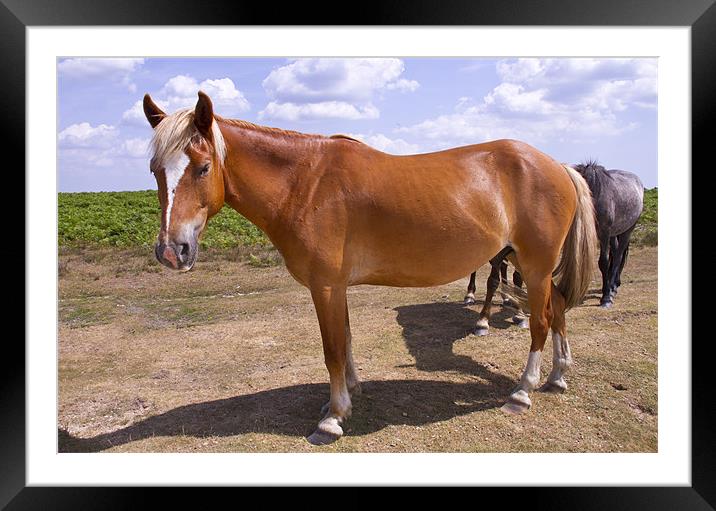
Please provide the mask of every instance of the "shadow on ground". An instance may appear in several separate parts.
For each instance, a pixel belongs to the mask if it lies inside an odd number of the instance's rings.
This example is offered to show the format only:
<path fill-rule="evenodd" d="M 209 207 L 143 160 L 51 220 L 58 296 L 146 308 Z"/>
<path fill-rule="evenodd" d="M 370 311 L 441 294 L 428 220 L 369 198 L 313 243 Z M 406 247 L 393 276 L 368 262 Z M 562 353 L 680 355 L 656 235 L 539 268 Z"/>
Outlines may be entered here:
<path fill-rule="evenodd" d="M 362 382 L 363 393 L 353 399 L 354 414 L 348 424 L 348 434 L 358 436 L 373 433 L 391 425 L 417 426 L 448 420 L 455 417 L 501 406 L 515 381 L 494 371 L 491 367 L 468 356 L 455 354 L 452 349 L 455 342 L 470 335 L 474 330 L 482 303 L 478 302 L 470 308 L 460 303 L 439 302 L 396 307 L 397 319 L 403 330 L 403 336 L 418 371 L 455 371 L 476 377 L 476 381 L 457 382 L 426 380 L 395 380 Z M 319 410 L 328 399 L 329 389 L 327 384 L 304 384 L 275 389 L 224 399 L 186 405 L 140 420 L 129 426 L 90 438 L 75 437 L 65 430 L 58 429 L 59 452 L 96 452 L 135 441 L 158 436 L 192 436 L 196 437 L 229 436 L 257 433 L 304 437 L 312 433 L 320 417 Z M 511 319 L 514 313 L 512 309 L 494 305 L 489 327 L 499 329 L 516 328 Z M 469 337 L 470 342 L 499 342 L 489 337 Z"/>
<path fill-rule="evenodd" d="M 88 438 L 75 437 L 62 429 L 58 430 L 59 452 L 97 452 L 134 441 L 159 436 L 192 436 L 196 437 L 231 436 L 252 433 L 264 433 L 300 437 L 311 434 L 319 419 L 319 410 L 328 397 L 328 384 L 304 384 L 264 391 L 252 394 L 182 406 L 158 415 L 146 418 L 122 429 Z M 446 420 L 463 415 L 500 406 L 499 396 L 505 394 L 505 389 L 490 383 L 472 382 L 464 383 L 424 380 L 363 381 L 363 394 L 353 399 L 354 416 L 348 423 L 348 434 L 355 436 L 370 434 L 391 425 L 422 425 Z"/>
<path fill-rule="evenodd" d="M 492 371 L 490 367 L 468 356 L 454 353 L 453 346 L 456 341 L 463 339 L 473 333 L 479 316 L 478 312 L 461 303 L 449 302 L 437 302 L 396 307 L 397 321 L 403 329 L 403 336 L 409 351 L 416 361 L 415 368 L 424 371 L 456 371 L 475 376 L 491 382 L 504 390 L 508 390 L 516 383 L 510 379 Z M 493 304 L 493 312 L 489 321 L 490 329 L 518 328 L 511 320 L 515 313 L 513 309 Z M 484 337 L 469 337 L 469 342 L 483 343 L 500 342 L 494 337 L 489 335 Z M 477 302 L 473 307 L 482 308 L 482 302 Z"/>

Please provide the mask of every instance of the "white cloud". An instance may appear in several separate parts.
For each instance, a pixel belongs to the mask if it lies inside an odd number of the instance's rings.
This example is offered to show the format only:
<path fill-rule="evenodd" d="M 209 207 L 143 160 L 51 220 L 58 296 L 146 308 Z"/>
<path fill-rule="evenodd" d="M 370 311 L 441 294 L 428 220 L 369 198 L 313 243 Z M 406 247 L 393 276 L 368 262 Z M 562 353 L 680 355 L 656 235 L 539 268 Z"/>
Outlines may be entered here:
<path fill-rule="evenodd" d="M 384 90 L 407 92 L 415 91 L 419 86 L 418 81 L 401 78 L 405 68 L 403 60 L 391 58 L 355 58 L 349 59 L 327 58 L 308 58 L 293 61 L 272 71 L 263 82 L 263 86 L 271 101 L 263 111 L 263 117 L 272 117 L 291 120 L 323 118 L 370 119 L 379 117 L 379 109 L 373 104 L 377 94 Z"/>
<path fill-rule="evenodd" d="M 72 77 L 101 76 L 110 73 L 126 73 L 134 71 L 144 64 L 144 58 L 69 58 L 58 63 L 58 70 L 61 75 Z"/>
<path fill-rule="evenodd" d="M 379 117 L 379 112 L 377 108 L 370 104 L 366 105 L 355 105 L 341 101 L 328 101 L 327 102 L 300 104 L 270 102 L 259 114 L 260 119 L 267 118 L 294 121 L 301 119 L 347 119 L 351 120 L 364 119 L 375 119 Z"/>
<path fill-rule="evenodd" d="M 102 124 L 95 126 L 85 122 L 68 126 L 58 134 L 60 160 L 67 164 L 75 165 L 81 167 L 112 167 L 126 160 L 147 158 L 149 139 L 141 138 L 130 138 L 122 140 L 118 129 L 113 126 Z"/>
<path fill-rule="evenodd" d="M 118 133 L 114 126 L 103 124 L 93 127 L 88 122 L 83 122 L 78 124 L 73 124 L 61 131 L 58 135 L 58 139 L 60 147 L 73 148 L 94 148 L 109 147 L 117 137 Z"/>
<path fill-rule="evenodd" d="M 121 152 L 128 157 L 133 158 L 147 158 L 150 139 L 142 138 L 131 138 L 123 141 L 121 148 Z"/>
<path fill-rule="evenodd" d="M 352 137 L 362 141 L 368 145 L 380 151 L 392 154 L 402 155 L 413 154 L 421 152 L 421 149 L 419 145 L 410 143 L 402 139 L 392 139 L 383 134 L 379 133 L 377 134 L 370 134 L 366 135 L 362 134 L 348 134 Z"/>
<path fill-rule="evenodd" d="M 516 138 L 532 143 L 539 143 L 550 139 L 587 140 L 605 136 L 616 136 L 636 128 L 636 123 L 622 120 L 620 114 L 629 109 L 655 108 L 657 92 L 656 59 L 518 59 L 499 61 L 495 68 L 502 81 L 481 99 L 459 98 L 454 112 L 396 130 L 432 141 L 437 146 L 442 147 L 502 138 Z"/>
<path fill-rule="evenodd" d="M 104 78 L 122 85 L 126 87 L 132 92 L 136 92 L 136 85 L 131 80 L 131 74 L 140 68 L 144 63 L 144 58 L 69 58 L 58 63 L 58 71 L 59 75 L 72 79 L 90 79 Z"/>
<path fill-rule="evenodd" d="M 505 109 L 512 112 L 518 112 L 534 114 L 545 114 L 552 113 L 554 109 L 553 105 L 544 99 L 548 89 L 542 89 L 531 91 L 526 91 L 524 86 L 510 83 L 501 83 L 490 92 L 484 99 L 485 106 L 489 105 L 499 109 Z"/>
<path fill-rule="evenodd" d="M 100 167 L 104 168 L 113 166 L 115 161 L 111 153 L 112 149 L 90 148 L 60 148 L 59 155 L 59 161 L 65 166 L 75 168 Z"/>
<path fill-rule="evenodd" d="M 501 61 L 497 63 L 496 68 L 498 75 L 504 82 L 517 83 L 522 82 L 538 75 L 543 72 L 543 64 L 544 60 L 531 58 L 525 59 L 518 59 L 514 61 Z"/>
<path fill-rule="evenodd" d="M 413 92 L 419 88 L 419 82 L 414 80 L 400 79 L 396 81 L 388 83 L 385 87 L 389 90 L 397 90 L 403 92 Z"/>
<path fill-rule="evenodd" d="M 230 114 L 250 110 L 250 105 L 241 91 L 237 89 L 231 78 L 207 79 L 199 83 L 195 78 L 187 75 L 178 75 L 168 80 L 157 95 L 156 99 L 162 102 L 170 112 L 195 105 L 197 101 L 197 92 L 201 90 L 208 94 L 214 106 Z"/>
<path fill-rule="evenodd" d="M 497 66 L 497 72 L 503 82 L 521 85 L 527 90 L 549 89 L 548 100 L 559 103 L 574 102 L 577 106 L 586 105 L 611 108 L 616 104 L 630 105 L 642 107 L 656 104 L 657 88 L 657 59 L 607 59 L 585 58 L 559 59 L 529 59 L 500 61 Z"/>
<path fill-rule="evenodd" d="M 200 89 L 211 97 L 217 115 L 232 116 L 250 110 L 250 105 L 241 91 L 237 89 L 233 81 L 229 78 L 207 79 L 201 82 L 189 75 L 178 75 L 169 79 L 158 92 L 152 95 L 153 101 L 168 114 L 180 109 L 194 106 L 197 101 L 197 94 Z M 122 115 L 123 122 L 138 125 L 147 125 L 142 104 L 142 100 L 138 100 L 127 110 Z"/>

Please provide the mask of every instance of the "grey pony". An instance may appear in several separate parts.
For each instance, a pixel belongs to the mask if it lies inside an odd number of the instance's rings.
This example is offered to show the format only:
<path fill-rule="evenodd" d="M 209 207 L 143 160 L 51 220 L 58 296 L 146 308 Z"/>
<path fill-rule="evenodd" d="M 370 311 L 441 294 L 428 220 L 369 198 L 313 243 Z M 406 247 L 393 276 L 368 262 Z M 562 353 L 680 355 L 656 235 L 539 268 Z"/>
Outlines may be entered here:
<path fill-rule="evenodd" d="M 621 284 L 621 276 L 628 254 L 630 238 L 643 209 L 644 186 L 638 176 L 630 172 L 614 169 L 608 170 L 593 160 L 572 167 L 582 175 L 588 184 L 592 194 L 597 223 L 597 231 L 600 247 L 599 267 L 602 275 L 602 295 L 599 306 L 611 307 L 618 289 Z"/>

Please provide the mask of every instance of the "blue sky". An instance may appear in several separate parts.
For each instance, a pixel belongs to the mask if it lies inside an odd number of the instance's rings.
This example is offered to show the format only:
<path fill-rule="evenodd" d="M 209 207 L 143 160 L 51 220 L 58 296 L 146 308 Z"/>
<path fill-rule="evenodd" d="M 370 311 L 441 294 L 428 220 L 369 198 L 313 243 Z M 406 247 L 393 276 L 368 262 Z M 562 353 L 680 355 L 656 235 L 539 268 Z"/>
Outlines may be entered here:
<path fill-rule="evenodd" d="M 381 58 L 377 59 L 189 58 L 67 58 L 58 60 L 58 191 L 110 191 L 156 189 L 156 184 L 148 169 L 147 143 L 153 134 L 141 110 L 141 98 L 146 91 L 168 112 L 194 105 L 199 88 L 211 95 L 216 113 L 265 125 L 313 133 L 352 135 L 381 150 L 395 154 L 426 152 L 502 138 L 514 138 L 531 144 L 562 162 L 576 163 L 593 157 L 609 168 L 619 168 L 637 173 L 648 188 L 657 186 L 657 59 L 531 59 Z"/>

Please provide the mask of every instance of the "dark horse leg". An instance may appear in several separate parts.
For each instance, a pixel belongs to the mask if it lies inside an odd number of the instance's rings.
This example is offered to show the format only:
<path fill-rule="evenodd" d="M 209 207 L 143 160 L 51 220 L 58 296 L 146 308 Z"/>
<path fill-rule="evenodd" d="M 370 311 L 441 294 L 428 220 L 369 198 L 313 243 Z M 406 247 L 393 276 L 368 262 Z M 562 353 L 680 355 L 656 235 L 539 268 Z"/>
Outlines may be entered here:
<path fill-rule="evenodd" d="M 476 301 L 475 297 L 476 285 L 476 272 L 473 272 L 470 277 L 470 279 L 467 290 L 467 293 L 464 299 L 464 304 L 474 304 Z"/>
<path fill-rule="evenodd" d="M 602 275 L 602 296 L 600 302 L 600 306 L 606 308 L 611 307 L 613 302 L 609 289 L 609 273 L 610 267 L 609 252 L 610 240 L 609 235 L 601 234 L 599 238 L 600 245 L 599 268 Z"/>
<path fill-rule="evenodd" d="M 620 278 L 627 258 L 629 247 L 630 237 L 634 227 L 633 227 L 617 236 L 616 247 L 613 258 L 613 265 L 611 277 L 609 284 L 612 295 L 616 295 L 618 287 L 622 284 Z"/>
<path fill-rule="evenodd" d="M 476 272 L 473 272 L 470 276 L 467 292 L 464 299 L 464 304 L 474 304 L 476 301 L 475 295 L 476 287 Z M 500 266 L 498 278 L 501 276 L 502 280 L 507 280 L 507 270 L 508 266 L 506 261 L 503 260 Z M 519 277 L 519 273 L 515 271 L 513 275 L 513 280 L 518 287 L 521 287 L 522 283 L 521 277 Z M 503 300 L 503 304 L 508 306 L 513 305 L 504 293 L 502 296 Z M 488 289 L 490 284 L 490 279 L 493 276 L 491 271 L 491 274 L 488 278 Z M 519 285 L 516 279 L 519 279 Z M 495 291 L 493 290 L 493 295 Z"/>
<path fill-rule="evenodd" d="M 507 276 L 508 266 L 507 262 L 503 260 L 500 266 L 500 277 L 502 282 L 507 282 Z M 514 307 L 515 305 L 508 296 L 501 292 L 502 302 L 503 306 L 510 306 Z M 514 278 L 514 272 L 513 274 L 513 280 Z"/>
<path fill-rule="evenodd" d="M 529 328 L 529 321 L 527 317 L 522 310 L 518 303 L 514 303 L 510 301 L 509 303 L 518 310 L 513 317 L 513 321 L 518 327 L 526 329 Z M 513 273 L 513 284 L 518 288 L 522 288 L 523 282 L 521 274 L 515 269 Z"/>
<path fill-rule="evenodd" d="M 486 287 L 487 287 L 485 300 L 476 326 L 475 334 L 479 336 L 487 335 L 489 331 L 489 320 L 491 313 L 492 299 L 500 284 L 500 280 L 507 281 L 507 275 L 508 265 L 505 259 L 506 255 L 512 251 L 511 247 L 506 247 L 496 256 L 490 260 L 491 268 L 491 272 L 488 278 Z M 506 295 L 502 294 L 503 302 L 503 306 L 509 306 L 518 309 L 512 320 L 521 328 L 529 328 L 529 322 L 518 304 L 509 299 Z M 470 281 L 468 285 L 467 294 L 464 300 L 465 305 L 475 303 L 475 298 L 474 293 L 476 290 L 476 272 L 473 272 L 470 277 Z M 513 273 L 513 282 L 516 287 L 521 288 L 523 284 L 523 280 L 519 272 L 516 269 Z"/>
<path fill-rule="evenodd" d="M 611 287 L 612 278 L 615 272 L 615 256 L 617 252 L 618 244 L 618 240 L 617 236 L 611 236 L 609 239 L 609 262 L 607 274 L 607 285 L 609 289 L 610 296 L 614 299 L 612 285 Z"/>
<path fill-rule="evenodd" d="M 500 267 L 504 264 L 504 259 L 513 249 L 510 247 L 506 247 L 490 260 L 491 268 L 491 272 L 488 278 L 486 296 L 479 318 L 476 325 L 475 335 L 482 336 L 487 335 L 489 330 L 489 319 L 491 312 L 492 301 L 494 294 L 499 286 L 500 282 Z"/>
<path fill-rule="evenodd" d="M 513 322 L 521 328 L 529 329 L 529 324 L 528 319 L 522 310 L 519 304 L 510 299 L 505 293 L 501 293 L 503 302 L 503 306 L 511 307 L 516 309 L 516 312 L 513 317 Z M 513 272 L 513 283 L 517 288 L 521 288 L 523 284 L 523 280 L 519 272 L 515 269 Z M 507 282 L 507 262 L 503 261 L 500 269 L 501 271 L 501 277 L 503 282 Z"/>
<path fill-rule="evenodd" d="M 624 252 L 620 266 L 617 273 L 616 284 L 616 288 L 615 286 L 614 290 L 615 295 L 617 291 L 621 284 L 621 274 L 625 265 L 629 250 L 629 245 L 627 241 L 627 245 Z"/>
<path fill-rule="evenodd" d="M 487 282 L 487 288 L 485 300 L 478 320 L 476 324 L 475 335 L 482 336 L 487 335 L 489 330 L 489 318 L 491 314 L 491 307 L 494 294 L 498 287 L 500 282 L 499 269 L 499 264 L 493 264 L 491 260 L 491 272 Z"/>
<path fill-rule="evenodd" d="M 521 288 L 523 284 L 523 280 L 521 274 L 516 269 L 513 273 L 513 284 L 519 288 Z"/>

